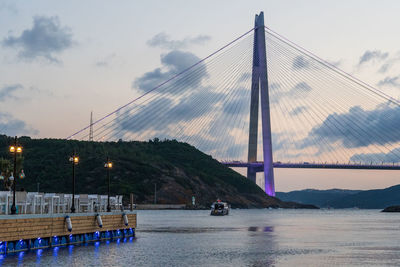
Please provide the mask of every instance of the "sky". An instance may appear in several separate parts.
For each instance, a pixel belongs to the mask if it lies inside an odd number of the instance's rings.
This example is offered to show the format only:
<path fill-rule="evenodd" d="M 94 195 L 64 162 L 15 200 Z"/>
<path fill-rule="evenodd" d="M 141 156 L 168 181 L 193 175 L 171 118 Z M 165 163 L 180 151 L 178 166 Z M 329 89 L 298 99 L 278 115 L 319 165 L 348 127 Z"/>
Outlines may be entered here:
<path fill-rule="evenodd" d="M 27 135 L 40 138 L 64 138 L 88 124 L 90 112 L 94 112 L 95 119 L 101 117 L 143 93 L 148 88 L 145 74 L 157 69 L 165 70 L 179 55 L 170 52 L 185 51 L 189 63 L 204 57 L 253 27 L 255 14 L 264 11 L 266 26 L 366 82 L 397 98 L 400 94 L 400 76 L 397 71 L 400 64 L 400 37 L 398 33 L 400 2 L 396 1 L 259 1 L 67 1 L 0 1 L 0 132 L 9 135 Z M 286 170 L 278 169 L 275 176 L 276 190 L 281 191 L 309 188 L 347 188 L 358 189 L 381 188 L 400 183 L 400 173 L 396 171 L 356 171 Z M 174 72 L 162 71 L 165 78 Z M 185 65 L 180 56 L 179 64 Z"/>

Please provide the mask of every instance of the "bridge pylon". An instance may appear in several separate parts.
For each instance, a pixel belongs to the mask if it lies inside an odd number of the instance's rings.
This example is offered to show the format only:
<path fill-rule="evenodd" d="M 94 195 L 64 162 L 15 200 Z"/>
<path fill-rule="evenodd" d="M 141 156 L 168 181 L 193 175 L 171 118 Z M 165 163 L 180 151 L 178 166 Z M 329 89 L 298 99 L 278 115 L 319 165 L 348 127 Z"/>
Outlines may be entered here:
<path fill-rule="evenodd" d="M 249 135 L 248 158 L 248 162 L 257 162 L 258 125 L 259 103 L 261 101 L 262 138 L 263 142 L 264 175 L 265 183 L 265 192 L 271 196 L 275 196 L 272 147 L 270 113 L 269 99 L 268 80 L 265 37 L 264 16 L 263 11 L 260 14 L 255 16 L 254 40 L 253 53 L 252 79 L 251 90 L 250 116 Z M 246 176 L 254 182 L 256 182 L 256 171 L 253 167 L 248 167 Z"/>

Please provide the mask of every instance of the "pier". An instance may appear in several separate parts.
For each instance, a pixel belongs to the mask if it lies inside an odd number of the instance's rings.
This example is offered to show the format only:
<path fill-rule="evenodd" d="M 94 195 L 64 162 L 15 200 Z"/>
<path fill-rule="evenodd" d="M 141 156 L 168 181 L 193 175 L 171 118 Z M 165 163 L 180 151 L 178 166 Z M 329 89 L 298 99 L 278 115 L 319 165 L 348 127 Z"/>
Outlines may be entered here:
<path fill-rule="evenodd" d="M 11 215 L 4 215 L 0 216 L 0 254 L 4 254 L 37 249 L 83 243 L 94 242 L 104 240 L 131 237 L 135 237 L 136 219 L 136 213 L 130 211 L 116 212 L 83 213 L 67 214 L 33 214 Z"/>

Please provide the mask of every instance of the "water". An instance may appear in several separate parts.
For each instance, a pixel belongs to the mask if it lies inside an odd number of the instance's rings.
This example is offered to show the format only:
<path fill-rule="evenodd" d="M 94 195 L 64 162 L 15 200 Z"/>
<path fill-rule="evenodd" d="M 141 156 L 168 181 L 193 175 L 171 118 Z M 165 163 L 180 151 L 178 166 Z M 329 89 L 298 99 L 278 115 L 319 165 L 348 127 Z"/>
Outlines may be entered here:
<path fill-rule="evenodd" d="M 138 211 L 138 221 L 137 238 L 77 246 L 54 248 L 3 256 L 0 261 L 3 266 L 11 265 L 30 266 L 40 265 L 69 266 L 246 266 L 362 266 L 400 265 L 400 214 L 381 213 L 377 210 L 232 210 L 229 216 L 217 217 L 209 216 L 209 211 Z"/>

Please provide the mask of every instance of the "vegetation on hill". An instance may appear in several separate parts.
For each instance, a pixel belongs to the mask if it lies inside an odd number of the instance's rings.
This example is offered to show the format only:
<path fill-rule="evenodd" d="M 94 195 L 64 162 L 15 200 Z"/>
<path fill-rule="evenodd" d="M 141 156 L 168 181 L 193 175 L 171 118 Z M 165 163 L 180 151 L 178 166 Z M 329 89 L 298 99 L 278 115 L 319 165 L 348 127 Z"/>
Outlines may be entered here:
<path fill-rule="evenodd" d="M 41 192 L 61 192 L 70 193 L 72 185 L 72 166 L 68 158 L 75 152 L 80 157 L 80 161 L 76 168 L 76 193 L 85 193 L 105 194 L 107 190 L 106 172 L 104 166 L 107 155 L 114 164 L 111 173 L 111 194 L 124 194 L 126 202 L 130 193 L 134 194 L 137 203 L 153 203 L 155 184 L 157 188 L 157 203 L 178 203 L 187 204 L 191 202 L 191 197 L 195 195 L 197 204 L 207 207 L 218 198 L 228 201 L 234 207 L 301 207 L 294 203 L 285 203 L 275 198 L 267 196 L 259 187 L 236 172 L 222 165 L 217 161 L 188 144 L 170 140 L 161 141 L 157 139 L 146 142 L 94 142 L 56 139 L 32 139 L 28 137 L 22 137 L 17 140 L 23 147 L 23 167 L 26 177 L 18 180 L 18 188 L 22 187 L 28 191 L 36 191 L 39 183 Z M 12 138 L 5 136 L 0 136 L 0 158 L 12 158 L 8 151 L 8 146 L 13 142 Z"/>
<path fill-rule="evenodd" d="M 288 192 L 277 192 L 276 195 L 278 198 L 284 201 L 294 201 L 300 203 L 308 204 L 312 204 L 321 207 L 331 207 L 331 202 L 337 199 L 340 199 L 346 196 L 354 194 L 360 192 L 360 190 L 352 190 L 334 189 L 324 190 L 308 189 L 300 190 Z"/>
<path fill-rule="evenodd" d="M 365 190 L 344 190 L 340 189 L 322 190 L 309 190 L 311 189 L 290 192 L 286 193 L 277 193 L 277 197 L 285 201 L 295 201 L 301 203 L 313 204 L 320 207 L 343 208 L 351 208 L 356 207 L 362 209 L 379 209 L 400 204 L 400 185 L 396 185 L 391 187 L 383 189 Z"/>
<path fill-rule="evenodd" d="M 396 185 L 388 188 L 382 189 L 369 190 L 361 191 L 355 194 L 349 195 L 340 199 L 336 199 L 330 202 L 332 207 L 341 208 L 347 208 L 356 207 L 364 209 L 379 209 L 391 206 L 400 204 L 400 185 Z"/>

